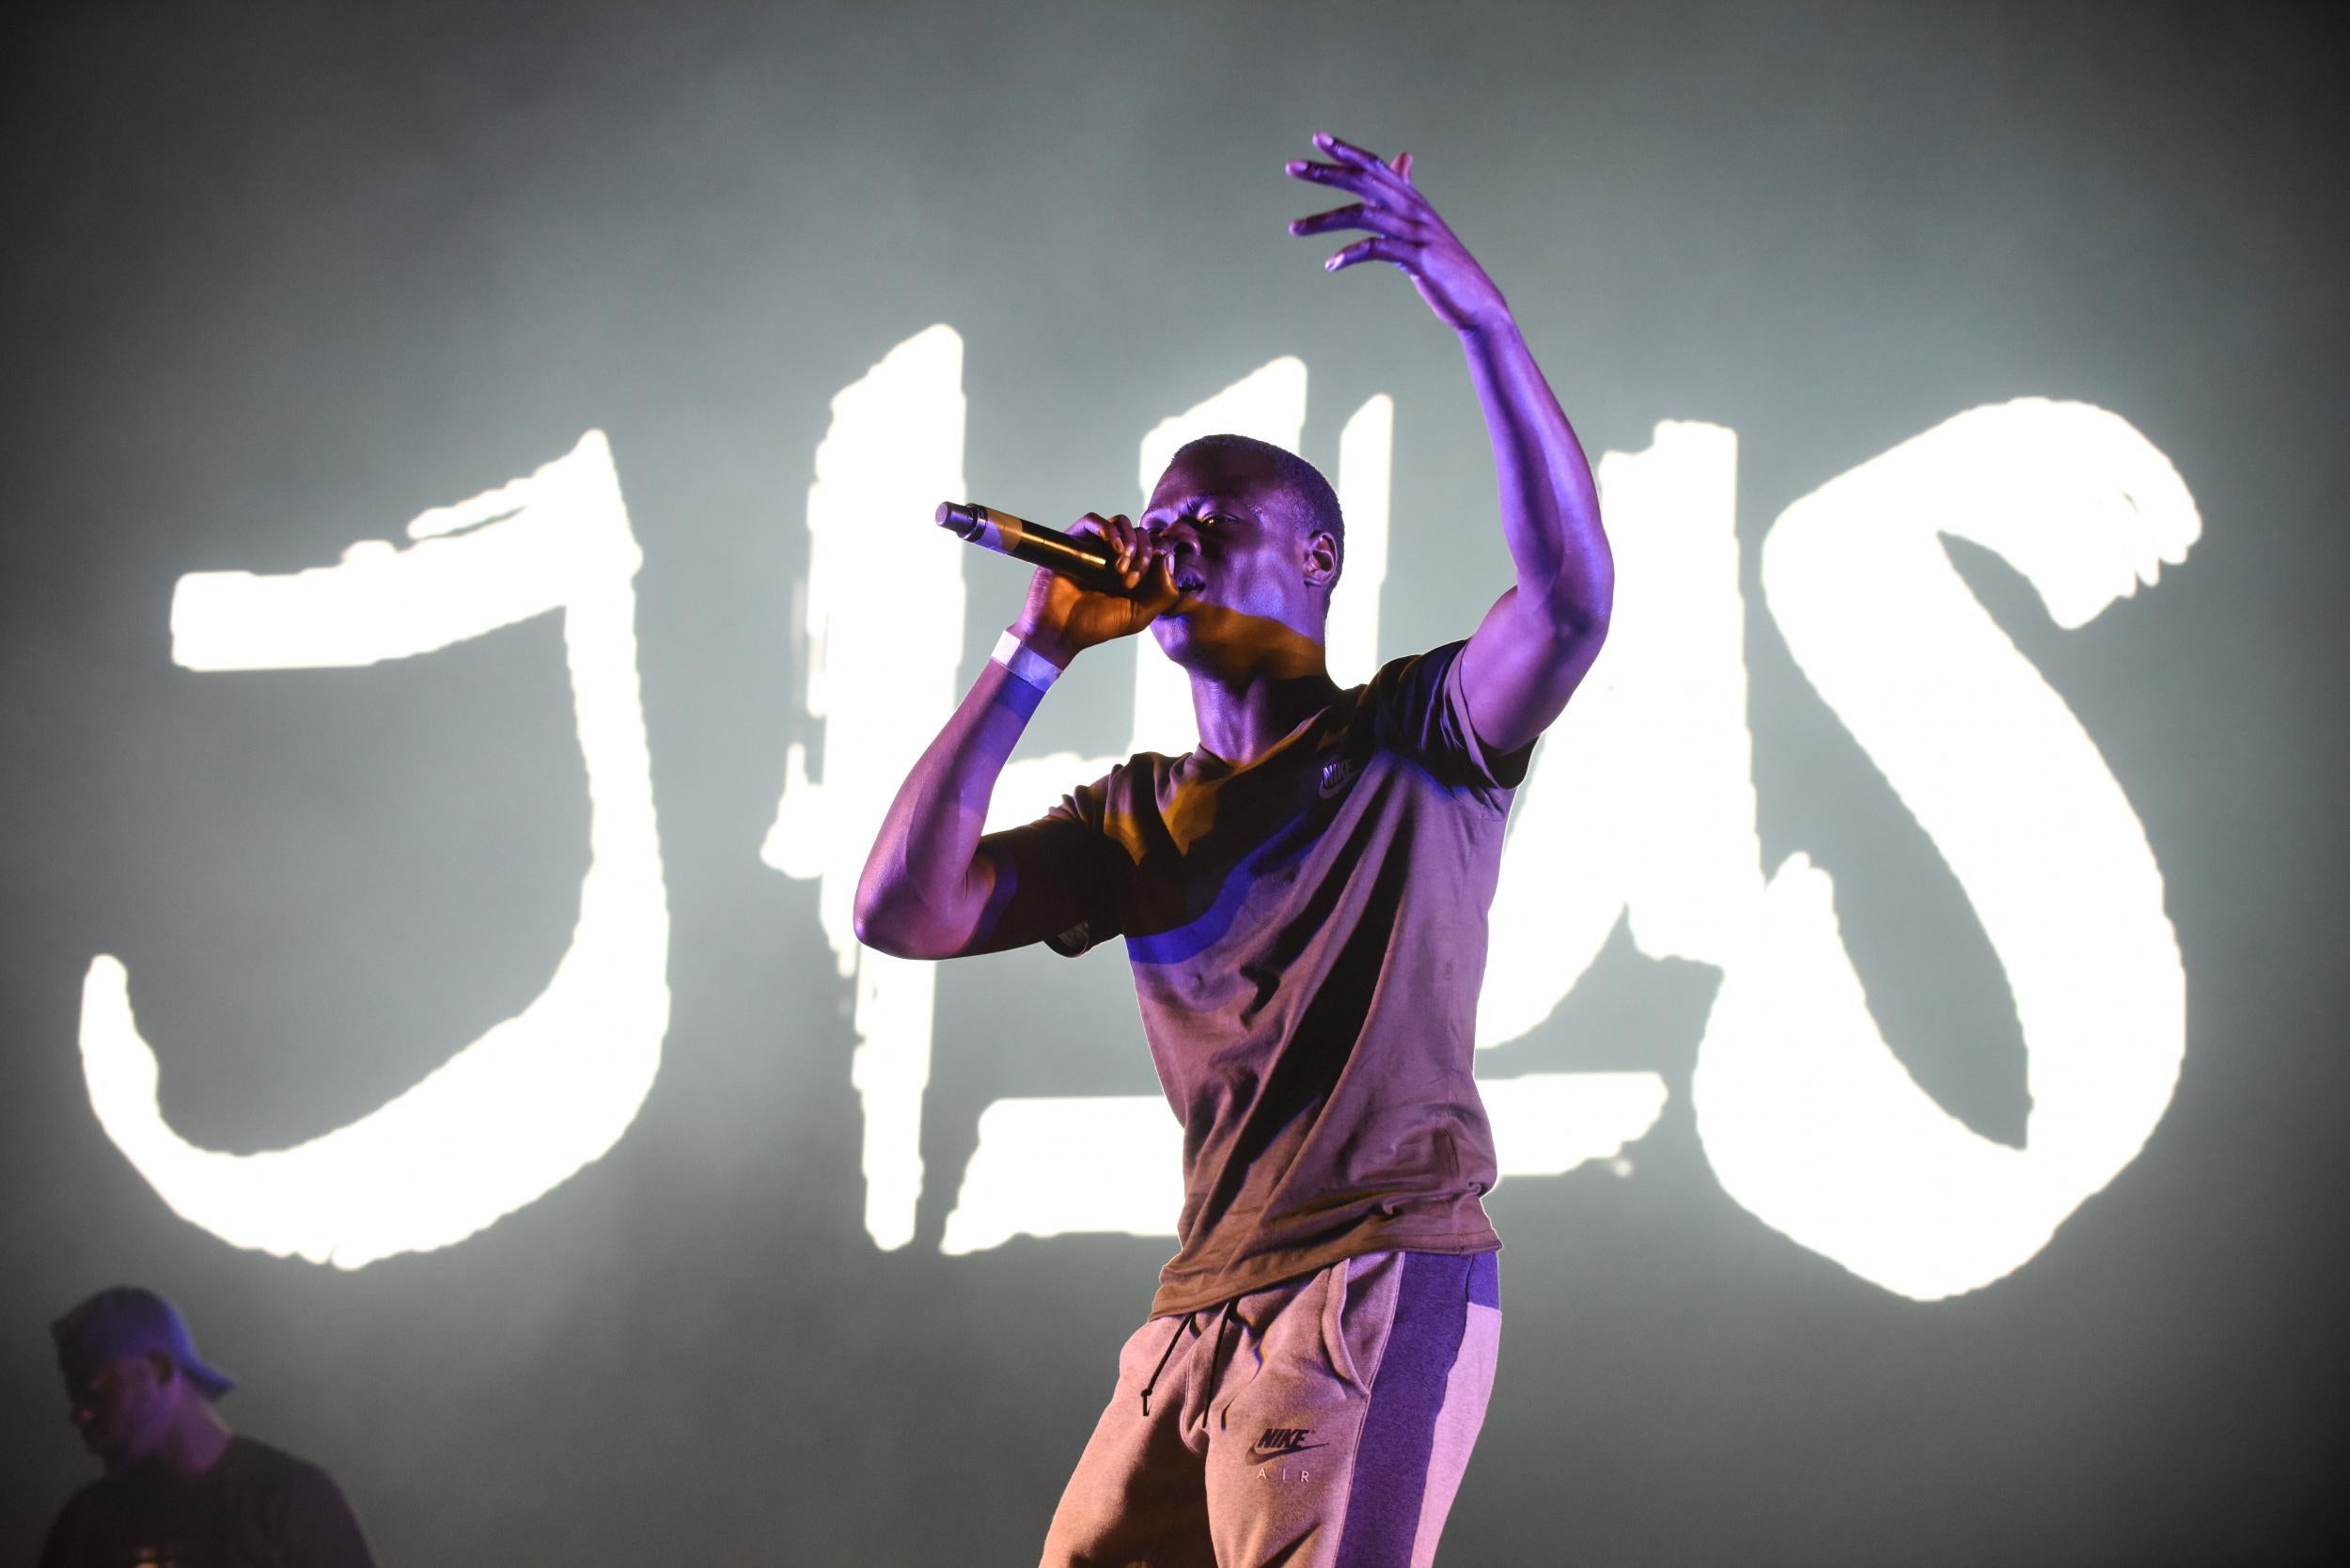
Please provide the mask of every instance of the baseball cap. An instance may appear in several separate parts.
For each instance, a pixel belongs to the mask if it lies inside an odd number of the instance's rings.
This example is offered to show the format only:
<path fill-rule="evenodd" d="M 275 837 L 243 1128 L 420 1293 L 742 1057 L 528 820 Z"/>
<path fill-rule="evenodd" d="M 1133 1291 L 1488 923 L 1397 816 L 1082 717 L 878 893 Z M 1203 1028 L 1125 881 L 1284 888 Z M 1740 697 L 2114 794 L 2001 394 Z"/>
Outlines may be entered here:
<path fill-rule="evenodd" d="M 98 1361 L 161 1351 L 166 1354 L 209 1398 L 217 1399 L 235 1388 L 235 1380 L 200 1358 L 184 1318 L 171 1303 L 154 1293 L 139 1287 L 118 1286 L 98 1292 L 57 1319 L 51 1326 L 60 1363 L 69 1375 Z"/>

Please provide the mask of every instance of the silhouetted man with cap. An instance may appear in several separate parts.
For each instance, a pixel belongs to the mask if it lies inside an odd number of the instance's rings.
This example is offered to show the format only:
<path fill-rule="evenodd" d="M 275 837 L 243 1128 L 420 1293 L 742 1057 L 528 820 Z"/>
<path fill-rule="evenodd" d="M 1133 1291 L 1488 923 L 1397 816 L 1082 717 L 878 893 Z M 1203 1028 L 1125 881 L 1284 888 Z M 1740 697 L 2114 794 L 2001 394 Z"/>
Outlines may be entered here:
<path fill-rule="evenodd" d="M 264 1563 L 294 1568 L 371 1568 L 372 1560 L 356 1521 L 335 1482 L 321 1468 L 258 1442 L 231 1434 L 212 1405 L 235 1382 L 199 1357 L 184 1319 L 170 1303 L 144 1288 L 115 1287 L 89 1297 L 51 1325 L 70 1399 L 70 1419 L 108 1473 L 73 1496 L 51 1528 L 39 1568 L 216 1568 Z"/>

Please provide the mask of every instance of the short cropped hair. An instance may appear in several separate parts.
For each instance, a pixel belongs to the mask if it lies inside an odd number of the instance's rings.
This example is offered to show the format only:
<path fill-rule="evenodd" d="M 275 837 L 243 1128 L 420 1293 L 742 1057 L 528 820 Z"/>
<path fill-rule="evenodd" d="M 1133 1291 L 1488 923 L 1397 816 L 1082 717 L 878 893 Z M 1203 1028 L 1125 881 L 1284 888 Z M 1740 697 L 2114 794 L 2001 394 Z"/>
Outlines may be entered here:
<path fill-rule="evenodd" d="M 1281 494 L 1301 535 L 1324 530 L 1331 534 L 1338 546 L 1338 570 L 1334 571 L 1330 586 L 1334 588 L 1344 566 L 1346 527 L 1337 494 L 1323 474 L 1306 460 L 1274 444 L 1239 434 L 1222 433 L 1201 437 L 1183 446 L 1169 464 L 1194 454 L 1241 457 L 1256 461 L 1271 470 L 1273 487 Z"/>

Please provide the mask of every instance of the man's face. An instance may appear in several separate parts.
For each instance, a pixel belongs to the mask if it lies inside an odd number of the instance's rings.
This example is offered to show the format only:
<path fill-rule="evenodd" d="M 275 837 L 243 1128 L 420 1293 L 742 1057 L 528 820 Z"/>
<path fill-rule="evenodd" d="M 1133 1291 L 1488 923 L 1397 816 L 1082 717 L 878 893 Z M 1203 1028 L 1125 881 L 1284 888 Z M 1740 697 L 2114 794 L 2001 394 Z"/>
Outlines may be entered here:
<path fill-rule="evenodd" d="M 1172 553 L 1173 576 L 1184 597 L 1152 627 L 1165 651 L 1180 660 L 1187 644 L 1203 635 L 1245 635 L 1249 621 L 1275 622 L 1319 643 L 1326 603 L 1314 582 L 1314 543 L 1293 520 L 1292 505 L 1264 464 L 1246 453 L 1210 451 L 1179 457 L 1157 484 L 1139 524 Z"/>
<path fill-rule="evenodd" d="M 66 1375 L 70 1419 L 87 1448 L 112 1470 L 124 1469 L 155 1453 L 169 1428 L 170 1398 L 181 1380 L 176 1369 L 160 1354 L 111 1357 L 68 1369 Z"/>

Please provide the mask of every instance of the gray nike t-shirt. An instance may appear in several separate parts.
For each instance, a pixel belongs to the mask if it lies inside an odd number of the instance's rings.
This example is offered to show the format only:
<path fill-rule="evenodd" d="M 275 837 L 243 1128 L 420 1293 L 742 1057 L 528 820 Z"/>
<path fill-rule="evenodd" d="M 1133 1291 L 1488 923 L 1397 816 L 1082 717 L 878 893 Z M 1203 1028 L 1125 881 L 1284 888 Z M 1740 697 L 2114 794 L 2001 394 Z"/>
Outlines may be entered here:
<path fill-rule="evenodd" d="M 1465 713 L 1457 643 L 1387 665 L 1366 685 L 1343 693 L 1251 765 L 1236 768 L 1209 753 L 1139 754 L 1019 833 L 1067 839 L 1056 858 L 1084 887 L 1088 916 L 1052 946 L 1073 955 L 1111 935 L 1125 936 L 1146 1035 L 1165 1093 L 1183 1128 L 1184 1191 L 1178 1254 L 1164 1268 L 1152 1312 L 1190 1311 L 1363 1252 L 1394 1248 L 1469 1254 L 1499 1246 L 1480 1200 L 1496 1179 L 1491 1135 L 1472 1074 L 1473 1030 L 1508 806 L 1532 749 L 1495 758 L 1478 742 Z"/>

